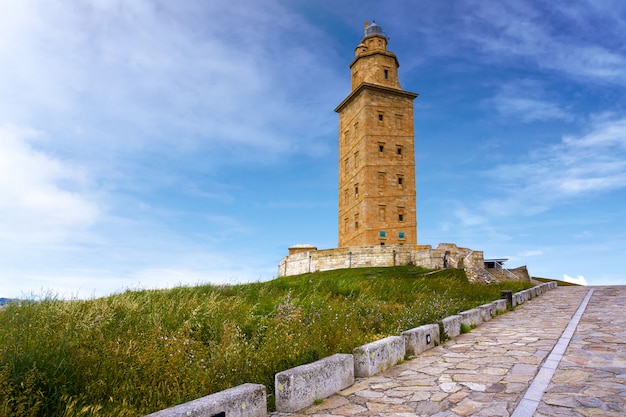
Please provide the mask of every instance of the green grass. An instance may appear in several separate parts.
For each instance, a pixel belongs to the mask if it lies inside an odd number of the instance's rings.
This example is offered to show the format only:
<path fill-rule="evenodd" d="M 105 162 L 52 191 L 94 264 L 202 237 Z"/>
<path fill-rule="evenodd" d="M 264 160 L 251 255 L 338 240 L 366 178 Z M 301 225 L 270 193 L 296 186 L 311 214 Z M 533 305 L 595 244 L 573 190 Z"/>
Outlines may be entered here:
<path fill-rule="evenodd" d="M 501 289 L 521 290 L 529 285 L 514 282 L 494 285 L 471 285 L 462 270 L 449 269 L 426 275 L 429 270 L 417 267 L 393 267 L 338 270 L 276 279 L 269 282 L 230 286 L 181 287 L 169 290 L 130 291 L 101 299 L 62 301 L 48 295 L 43 300 L 10 304 L 0 310 L 0 416 L 94 416 L 98 415 L 139 416 L 247 382 L 260 383 L 267 387 L 269 404 L 273 404 L 273 377 L 277 372 L 339 352 L 350 353 L 354 347 L 424 324 L 436 322 L 445 317 L 499 298 Z"/>
<path fill-rule="evenodd" d="M 578 284 L 572 283 L 564 281 L 546 278 L 534 277 L 531 278 L 534 280 L 543 283 L 552 281 L 556 282 L 558 286 L 581 286 Z"/>
<path fill-rule="evenodd" d="M 474 324 L 468 325 L 464 323 L 461 323 L 460 329 L 460 333 L 463 334 L 468 333 L 475 328 L 476 328 L 476 325 Z"/>

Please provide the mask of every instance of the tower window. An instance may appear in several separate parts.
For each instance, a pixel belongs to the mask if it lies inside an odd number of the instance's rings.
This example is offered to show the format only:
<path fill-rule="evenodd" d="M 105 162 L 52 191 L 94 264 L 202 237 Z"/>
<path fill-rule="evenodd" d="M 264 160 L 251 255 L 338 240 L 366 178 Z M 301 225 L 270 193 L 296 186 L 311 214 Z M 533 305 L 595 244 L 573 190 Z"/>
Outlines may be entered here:
<path fill-rule="evenodd" d="M 403 185 L 403 178 L 404 177 L 400 176 L 398 178 L 398 185 L 401 186 Z"/>
<path fill-rule="evenodd" d="M 405 233 L 403 232 L 399 232 L 398 234 L 398 238 L 401 239 L 405 239 Z"/>
<path fill-rule="evenodd" d="M 382 238 L 386 238 L 386 232 L 384 231 L 380 231 L 379 233 L 379 237 Z"/>
<path fill-rule="evenodd" d="M 388 71 L 386 68 L 384 71 L 384 79 L 387 80 L 388 78 Z"/>
<path fill-rule="evenodd" d="M 399 222 L 403 222 L 403 215 L 404 214 L 400 213 L 398 215 L 398 220 Z"/>
<path fill-rule="evenodd" d="M 378 187 L 385 187 L 385 180 L 386 174 L 383 172 L 379 172 L 378 175 Z"/>
<path fill-rule="evenodd" d="M 397 153 L 400 157 L 402 154 L 402 149 L 403 148 L 399 147 L 397 149 Z"/>
<path fill-rule="evenodd" d="M 384 145 L 380 144 L 379 145 L 379 152 L 381 152 L 381 154 L 384 150 Z"/>
<path fill-rule="evenodd" d="M 402 115 L 400 114 L 396 114 L 395 116 L 396 128 L 398 129 L 402 129 L 403 125 Z"/>
<path fill-rule="evenodd" d="M 355 186 L 355 196 L 358 197 L 359 191 L 359 187 L 357 183 Z"/>
<path fill-rule="evenodd" d="M 357 214 L 355 214 L 354 219 L 355 225 L 355 229 L 358 229 L 359 227 L 359 215 Z"/>
<path fill-rule="evenodd" d="M 383 114 L 378 113 L 380 114 L 378 114 L 378 119 L 379 121 L 383 121 Z"/>

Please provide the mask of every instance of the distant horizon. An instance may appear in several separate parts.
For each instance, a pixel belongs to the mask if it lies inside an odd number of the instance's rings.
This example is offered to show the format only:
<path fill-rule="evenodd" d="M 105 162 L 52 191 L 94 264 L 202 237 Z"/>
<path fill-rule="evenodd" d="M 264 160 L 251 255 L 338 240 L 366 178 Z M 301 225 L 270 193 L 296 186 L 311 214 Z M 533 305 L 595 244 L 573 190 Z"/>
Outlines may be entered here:
<path fill-rule="evenodd" d="M 375 20 L 389 38 L 388 49 L 398 57 L 401 89 L 418 93 L 414 111 L 418 244 L 449 242 L 483 252 L 486 258 L 508 258 L 508 267 L 526 265 L 531 275 L 603 285 L 626 284 L 626 278 L 616 262 L 626 253 L 626 53 L 621 41 L 626 35 L 626 3 L 615 0 L 534 3 L 518 0 L 497 3 L 476 1 L 452 2 L 303 1 L 185 0 L 175 3 L 152 0 L 98 2 L 28 0 L 4 3 L 0 24 L 0 227 L 0 296 L 12 298 L 49 291 L 60 297 L 100 297 L 134 288 L 163 288 L 201 283 L 232 284 L 272 280 L 290 245 L 307 242 L 321 249 L 337 247 L 338 121 L 334 108 L 351 92 L 349 64 L 363 35 L 363 22 Z"/>

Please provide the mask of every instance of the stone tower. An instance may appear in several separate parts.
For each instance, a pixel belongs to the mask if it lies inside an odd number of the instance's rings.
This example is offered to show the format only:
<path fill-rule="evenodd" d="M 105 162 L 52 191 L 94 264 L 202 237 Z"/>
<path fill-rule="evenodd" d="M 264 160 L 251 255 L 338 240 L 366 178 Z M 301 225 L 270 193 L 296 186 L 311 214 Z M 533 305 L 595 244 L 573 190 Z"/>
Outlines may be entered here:
<path fill-rule="evenodd" d="M 352 91 L 335 110 L 339 115 L 339 242 L 338 247 L 356 246 L 417 244 L 416 198 L 413 111 L 413 101 L 419 94 L 402 90 L 398 78 L 398 61 L 395 54 L 387 50 L 387 38 L 380 26 L 366 22 L 364 36 L 355 51 L 355 57 L 351 64 Z"/>

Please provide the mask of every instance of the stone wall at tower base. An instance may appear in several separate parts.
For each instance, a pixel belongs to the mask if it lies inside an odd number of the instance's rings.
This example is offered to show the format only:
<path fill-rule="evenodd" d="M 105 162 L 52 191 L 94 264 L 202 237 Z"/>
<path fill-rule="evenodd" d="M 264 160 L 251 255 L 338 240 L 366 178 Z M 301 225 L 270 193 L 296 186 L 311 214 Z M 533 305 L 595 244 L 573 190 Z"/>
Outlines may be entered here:
<path fill-rule="evenodd" d="M 469 280 L 479 280 L 481 276 L 473 271 L 484 270 L 484 259 L 483 252 L 460 247 L 451 243 L 439 243 L 435 249 L 428 245 L 395 245 L 350 247 L 318 250 L 313 246 L 298 245 L 299 251 L 290 251 L 290 254 L 281 260 L 278 269 L 278 276 L 289 276 L 315 272 L 349 268 L 378 267 L 413 265 L 432 269 L 455 268 L 465 269 L 468 273 Z"/>

